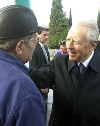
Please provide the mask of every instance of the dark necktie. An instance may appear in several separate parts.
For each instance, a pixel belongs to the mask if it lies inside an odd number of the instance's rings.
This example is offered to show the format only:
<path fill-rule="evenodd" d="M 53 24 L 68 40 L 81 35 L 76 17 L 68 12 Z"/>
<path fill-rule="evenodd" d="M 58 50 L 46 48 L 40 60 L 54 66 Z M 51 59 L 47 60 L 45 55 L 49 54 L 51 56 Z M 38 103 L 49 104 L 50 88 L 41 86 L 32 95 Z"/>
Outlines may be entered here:
<path fill-rule="evenodd" d="M 80 70 L 80 74 L 82 74 L 85 69 L 85 67 L 81 62 L 79 65 Z"/>
<path fill-rule="evenodd" d="M 80 76 L 80 70 L 78 64 L 77 66 L 77 62 L 76 64 L 73 68 L 72 71 L 75 75 L 77 78 L 78 80 Z"/>

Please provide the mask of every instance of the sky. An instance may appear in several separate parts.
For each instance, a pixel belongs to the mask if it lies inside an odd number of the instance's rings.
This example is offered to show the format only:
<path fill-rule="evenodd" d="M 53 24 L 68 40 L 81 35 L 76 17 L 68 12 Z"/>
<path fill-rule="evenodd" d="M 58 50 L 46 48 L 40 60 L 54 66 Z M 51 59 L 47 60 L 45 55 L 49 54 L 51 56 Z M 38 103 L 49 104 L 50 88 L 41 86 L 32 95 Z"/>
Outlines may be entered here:
<path fill-rule="evenodd" d="M 64 13 L 65 11 L 67 16 L 69 19 L 69 11 L 71 7 L 72 16 L 72 18 L 73 24 L 74 24 L 82 20 L 97 20 L 97 17 L 98 11 L 100 7 L 100 0 L 62 0 L 63 9 Z M 50 21 L 50 17 L 52 4 L 52 0 L 30 0 L 31 6 L 31 8 L 34 12 L 37 18 L 39 26 L 40 25 L 47 25 L 47 27 Z M 14 3 L 15 0 L 0 0 L 0 8 L 11 4 L 15 4 Z"/>
<path fill-rule="evenodd" d="M 62 0 L 63 9 L 64 13 L 65 11 L 67 16 L 69 19 L 69 11 L 71 7 L 72 16 L 72 18 L 73 24 L 74 24 L 82 20 L 97 20 L 98 9 L 100 8 L 100 0 Z M 48 25 L 50 21 L 49 16 L 50 18 L 52 4 L 52 0 L 36 0 L 36 3 L 35 0 L 31 0 L 31 7 L 34 11 L 37 17 L 39 25 Z"/>

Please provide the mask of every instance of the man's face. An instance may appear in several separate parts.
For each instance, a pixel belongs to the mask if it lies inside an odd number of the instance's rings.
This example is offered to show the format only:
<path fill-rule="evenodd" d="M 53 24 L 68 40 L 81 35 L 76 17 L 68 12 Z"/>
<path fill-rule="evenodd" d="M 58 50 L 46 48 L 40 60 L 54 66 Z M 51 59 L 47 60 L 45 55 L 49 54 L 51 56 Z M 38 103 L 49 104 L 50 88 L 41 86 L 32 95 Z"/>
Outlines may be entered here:
<path fill-rule="evenodd" d="M 87 38 L 87 34 L 88 30 L 86 27 L 81 27 L 83 26 L 79 27 L 80 26 L 76 27 L 70 30 L 68 34 L 66 42 L 67 50 L 67 51 L 69 55 L 69 60 L 76 62 L 82 62 L 86 60 L 90 56 L 92 51 L 93 51 L 95 47 L 95 43 L 94 45 L 95 41 L 93 44 L 90 44 Z"/>
<path fill-rule="evenodd" d="M 66 45 L 60 45 L 60 50 L 63 52 L 67 52 L 67 50 Z"/>
<path fill-rule="evenodd" d="M 44 29 L 40 35 L 38 35 L 39 41 L 41 41 L 43 43 L 47 42 L 47 41 L 49 37 L 49 31 L 46 31 Z"/>
<path fill-rule="evenodd" d="M 37 45 L 36 40 L 36 34 L 33 34 L 29 40 L 28 43 L 23 42 L 23 44 L 21 48 L 22 48 L 22 60 L 25 64 L 26 63 L 32 59 L 32 56 L 34 51 L 36 47 L 36 43 Z"/>

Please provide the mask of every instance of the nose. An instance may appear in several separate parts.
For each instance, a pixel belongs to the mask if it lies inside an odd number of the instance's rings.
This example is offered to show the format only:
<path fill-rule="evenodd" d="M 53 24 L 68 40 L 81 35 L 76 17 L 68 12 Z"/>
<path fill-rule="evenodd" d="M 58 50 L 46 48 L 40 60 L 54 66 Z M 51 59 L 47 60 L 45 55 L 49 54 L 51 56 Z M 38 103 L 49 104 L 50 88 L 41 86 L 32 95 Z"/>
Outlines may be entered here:
<path fill-rule="evenodd" d="M 49 35 L 44 36 L 48 39 L 49 37 Z"/>
<path fill-rule="evenodd" d="M 48 36 L 46 36 L 46 39 L 48 39 Z"/>
<path fill-rule="evenodd" d="M 67 48 L 73 48 L 74 44 L 72 39 L 68 40 L 70 41 L 66 41 L 66 44 Z"/>

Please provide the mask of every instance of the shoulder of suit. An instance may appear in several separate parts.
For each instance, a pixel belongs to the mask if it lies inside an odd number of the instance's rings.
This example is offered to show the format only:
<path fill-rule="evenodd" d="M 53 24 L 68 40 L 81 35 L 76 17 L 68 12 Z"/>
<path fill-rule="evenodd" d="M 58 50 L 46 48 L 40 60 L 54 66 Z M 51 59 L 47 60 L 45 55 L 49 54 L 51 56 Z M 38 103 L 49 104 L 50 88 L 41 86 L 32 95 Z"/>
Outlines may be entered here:
<path fill-rule="evenodd" d="M 41 45 L 38 43 L 37 42 L 36 48 L 41 48 Z"/>
<path fill-rule="evenodd" d="M 68 54 L 67 53 L 62 55 L 56 56 L 55 55 L 54 60 L 56 60 L 59 61 L 57 60 L 61 61 L 69 58 Z"/>

